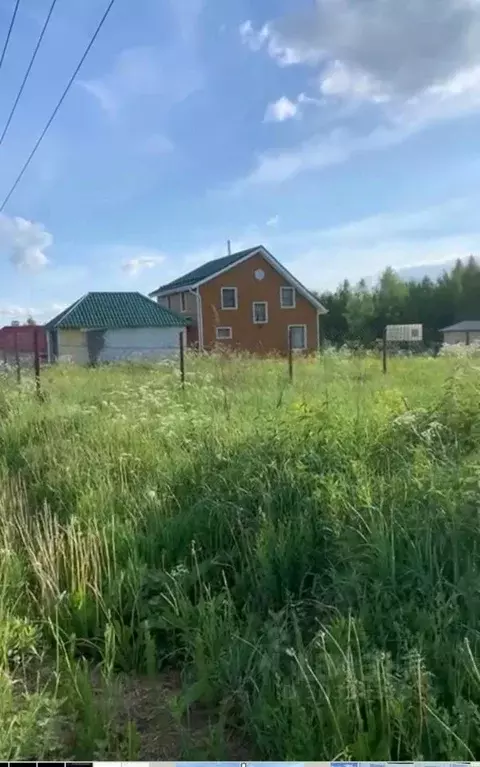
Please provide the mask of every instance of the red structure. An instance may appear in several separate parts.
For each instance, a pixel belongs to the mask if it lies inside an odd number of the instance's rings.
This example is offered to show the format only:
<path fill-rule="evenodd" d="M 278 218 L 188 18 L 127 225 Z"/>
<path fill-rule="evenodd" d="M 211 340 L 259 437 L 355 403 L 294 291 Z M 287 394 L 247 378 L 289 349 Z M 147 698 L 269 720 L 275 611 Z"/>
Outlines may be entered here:
<path fill-rule="evenodd" d="M 0 329 L 0 355 L 11 357 L 18 350 L 19 355 L 34 354 L 34 341 L 35 333 L 38 333 L 38 347 L 40 358 L 47 358 L 47 341 L 45 329 L 41 326 L 29 325 L 24 325 L 20 326 L 5 326 Z"/>

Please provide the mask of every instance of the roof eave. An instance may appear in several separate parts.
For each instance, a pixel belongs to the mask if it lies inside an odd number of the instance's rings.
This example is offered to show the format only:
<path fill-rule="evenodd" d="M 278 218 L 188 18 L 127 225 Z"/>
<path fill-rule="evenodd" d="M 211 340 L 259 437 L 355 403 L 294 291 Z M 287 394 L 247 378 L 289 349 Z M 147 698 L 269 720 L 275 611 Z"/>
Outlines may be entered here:
<path fill-rule="evenodd" d="M 441 329 L 438 331 L 442 333 L 449 332 L 478 332 L 480 329 L 480 327 L 467 326 L 463 326 L 460 324 L 456 325 L 450 326 Z"/>
<path fill-rule="evenodd" d="M 161 297 L 187 291 L 192 291 L 197 288 L 200 283 L 192 283 L 192 284 L 180 286 L 177 286 L 173 288 L 168 288 L 164 289 L 160 288 L 148 294 L 149 298 L 157 297 Z"/>

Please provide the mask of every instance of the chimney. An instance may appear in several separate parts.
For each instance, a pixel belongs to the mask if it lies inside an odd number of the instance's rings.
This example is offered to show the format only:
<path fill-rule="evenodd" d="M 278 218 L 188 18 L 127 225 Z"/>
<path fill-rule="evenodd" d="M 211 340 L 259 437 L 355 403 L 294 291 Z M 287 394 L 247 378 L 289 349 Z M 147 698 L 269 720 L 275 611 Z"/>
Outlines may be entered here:
<path fill-rule="evenodd" d="M 227 240 L 227 252 L 230 257 L 231 254 L 231 241 L 229 240 Z"/>

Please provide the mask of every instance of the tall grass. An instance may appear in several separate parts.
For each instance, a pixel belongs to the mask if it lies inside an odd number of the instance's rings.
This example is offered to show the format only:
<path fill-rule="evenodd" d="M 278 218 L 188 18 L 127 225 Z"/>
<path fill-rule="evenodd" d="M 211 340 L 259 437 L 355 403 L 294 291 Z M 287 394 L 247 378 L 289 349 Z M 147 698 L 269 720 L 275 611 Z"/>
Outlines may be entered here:
<path fill-rule="evenodd" d="M 480 754 L 480 361 L 475 355 L 391 360 L 388 377 L 381 374 L 377 357 L 334 354 L 318 359 L 296 361 L 293 384 L 289 385 L 285 361 L 242 358 L 187 359 L 187 385 L 182 389 L 175 367 L 125 364 L 91 371 L 63 365 L 42 374 L 45 401 L 39 404 L 27 379 L 20 389 L 7 377 L 0 385 L 0 752 L 1 758 L 108 757 L 180 758 L 181 752 L 220 759 L 243 747 L 252 758 L 308 760 L 331 759 L 470 759 Z M 172 718 L 195 736 L 148 740 L 142 715 L 119 713 L 116 683 L 127 678 L 133 686 L 158 685 L 179 672 L 181 683 L 168 697 Z M 209 722 L 198 736 L 197 717 Z"/>

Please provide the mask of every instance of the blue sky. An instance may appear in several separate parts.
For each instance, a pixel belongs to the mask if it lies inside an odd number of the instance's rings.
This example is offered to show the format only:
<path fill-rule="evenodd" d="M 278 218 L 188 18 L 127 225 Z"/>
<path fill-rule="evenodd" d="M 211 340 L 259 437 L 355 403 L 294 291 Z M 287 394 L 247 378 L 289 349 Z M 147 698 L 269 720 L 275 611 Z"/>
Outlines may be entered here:
<path fill-rule="evenodd" d="M 262 242 L 311 289 L 333 289 L 341 279 L 374 275 L 386 265 L 398 267 L 441 262 L 479 252 L 480 102 L 480 0 L 295 0 L 239 0 L 233 4 L 221 0 L 118 0 L 38 153 L 0 217 L 0 323 L 23 318 L 30 312 L 41 322 L 88 290 L 150 290 L 204 261 L 225 254 L 227 238 L 236 249 Z M 107 5 L 106 0 L 59 0 L 30 79 L 0 152 L 0 199 L 4 197 L 42 129 Z M 51 0 L 22 0 L 0 78 L 0 128 L 5 123 Z M 12 12 L 14 0 L 0 0 L 0 45 Z"/>

